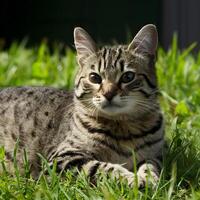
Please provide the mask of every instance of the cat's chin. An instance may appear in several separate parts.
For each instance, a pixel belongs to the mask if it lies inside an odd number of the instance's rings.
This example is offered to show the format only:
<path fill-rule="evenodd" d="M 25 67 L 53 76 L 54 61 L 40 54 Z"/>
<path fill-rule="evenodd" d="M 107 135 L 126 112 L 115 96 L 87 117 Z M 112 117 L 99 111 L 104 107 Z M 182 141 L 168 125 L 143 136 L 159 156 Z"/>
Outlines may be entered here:
<path fill-rule="evenodd" d="M 121 107 L 112 105 L 111 106 L 107 106 L 102 108 L 98 108 L 99 112 L 100 115 L 105 117 L 108 118 L 113 118 L 111 117 L 117 118 L 121 118 L 123 116 L 127 116 L 128 114 L 127 109 L 126 111 L 125 107 Z"/>

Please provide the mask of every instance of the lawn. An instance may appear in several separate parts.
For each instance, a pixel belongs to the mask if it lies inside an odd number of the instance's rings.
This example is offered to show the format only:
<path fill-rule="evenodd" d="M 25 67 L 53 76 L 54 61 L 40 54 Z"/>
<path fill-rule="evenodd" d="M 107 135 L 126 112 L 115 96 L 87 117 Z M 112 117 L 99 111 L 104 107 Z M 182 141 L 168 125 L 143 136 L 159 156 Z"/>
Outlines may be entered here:
<path fill-rule="evenodd" d="M 87 179 L 82 172 L 75 178 L 72 172 L 66 172 L 66 178 L 62 181 L 54 170 L 49 170 L 51 181 L 42 173 L 39 179 L 35 181 L 29 177 L 28 162 L 25 155 L 25 161 L 26 173 L 23 177 L 18 174 L 17 165 L 16 168 L 16 177 L 10 177 L 5 171 L 0 178 L 0 199 L 4 200 L 11 199 L 35 199 L 39 200 L 48 199 L 86 199 L 90 200 L 95 199 L 105 199 L 109 200 L 120 199 L 156 199 L 160 200 L 165 199 L 200 199 L 200 97 L 200 54 L 192 55 L 191 51 L 195 45 L 191 45 L 187 49 L 180 51 L 177 46 L 177 39 L 174 37 L 171 47 L 167 52 L 160 48 L 158 50 L 158 58 L 156 63 L 158 79 L 160 87 L 160 101 L 165 116 L 166 126 L 166 137 L 169 147 L 165 155 L 164 161 L 164 165 L 159 183 L 154 190 L 147 187 L 141 191 L 136 188 L 129 188 L 125 182 L 121 181 L 117 181 L 100 174 L 96 187 L 89 184 Z M 26 47 L 26 41 L 19 43 L 14 43 L 6 51 L 0 50 L 0 87 L 24 85 L 46 85 L 55 87 L 68 89 L 73 88 L 73 79 L 75 74 L 76 68 L 75 52 L 71 50 L 58 45 L 49 50 L 48 45 L 43 41 L 39 47 L 34 47 L 30 48 Z M 2 148 L 0 148 L 0 162 L 3 164 L 4 153 Z M 43 161 L 45 166 L 45 159 Z"/>

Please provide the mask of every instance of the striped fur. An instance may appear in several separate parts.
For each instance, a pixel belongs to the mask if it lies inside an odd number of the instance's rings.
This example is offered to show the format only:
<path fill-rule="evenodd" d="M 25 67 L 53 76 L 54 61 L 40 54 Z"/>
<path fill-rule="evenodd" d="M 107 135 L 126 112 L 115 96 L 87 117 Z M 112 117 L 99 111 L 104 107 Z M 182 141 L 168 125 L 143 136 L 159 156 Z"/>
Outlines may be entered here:
<path fill-rule="evenodd" d="M 153 178 L 153 185 L 158 180 L 160 171 L 162 166 L 162 150 L 164 142 L 164 121 L 157 98 L 158 89 L 154 64 L 155 53 L 157 42 L 156 28 L 152 25 L 147 25 L 138 33 L 129 46 L 121 46 L 105 47 L 98 49 L 95 43 L 82 28 L 75 28 L 75 44 L 77 51 L 77 58 L 80 67 L 76 77 L 74 94 L 70 94 L 65 92 L 49 88 L 17 88 L 3 90 L 0 94 L 0 112 L 2 112 L 0 122 L 0 145 L 5 145 L 6 155 L 6 163 L 12 171 L 13 158 L 11 153 L 17 137 L 21 143 L 17 157 L 18 163 L 22 165 L 22 149 L 27 149 L 30 160 L 32 173 L 36 178 L 40 169 L 37 153 L 41 153 L 49 162 L 52 167 L 54 160 L 57 160 L 57 171 L 60 172 L 76 167 L 80 170 L 84 170 L 89 177 L 94 181 L 98 171 L 109 173 L 116 178 L 122 177 L 128 181 L 128 184 L 134 186 L 135 182 L 135 175 L 133 171 L 135 160 L 138 170 L 137 174 L 139 187 L 143 187 L 146 182 L 146 177 L 149 172 Z M 90 77 L 91 73 L 95 73 L 100 77 L 101 83 L 95 83 L 91 82 Z M 129 82 L 125 83 L 121 76 L 128 72 L 132 72 L 124 78 L 134 77 Z M 5 126 L 5 122 L 9 120 L 9 124 Z"/>

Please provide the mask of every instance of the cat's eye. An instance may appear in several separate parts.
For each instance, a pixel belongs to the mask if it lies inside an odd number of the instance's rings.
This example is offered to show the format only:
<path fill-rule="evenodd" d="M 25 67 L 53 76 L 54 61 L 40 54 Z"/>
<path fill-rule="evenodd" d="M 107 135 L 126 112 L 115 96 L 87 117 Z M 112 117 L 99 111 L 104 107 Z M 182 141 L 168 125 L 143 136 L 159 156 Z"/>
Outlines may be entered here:
<path fill-rule="evenodd" d="M 103 81 L 102 80 L 101 76 L 96 73 L 93 72 L 89 74 L 89 79 L 92 83 L 99 84 Z"/>
<path fill-rule="evenodd" d="M 131 71 L 128 71 L 126 72 L 121 76 L 120 81 L 122 83 L 127 83 L 132 81 L 135 77 L 135 73 Z"/>

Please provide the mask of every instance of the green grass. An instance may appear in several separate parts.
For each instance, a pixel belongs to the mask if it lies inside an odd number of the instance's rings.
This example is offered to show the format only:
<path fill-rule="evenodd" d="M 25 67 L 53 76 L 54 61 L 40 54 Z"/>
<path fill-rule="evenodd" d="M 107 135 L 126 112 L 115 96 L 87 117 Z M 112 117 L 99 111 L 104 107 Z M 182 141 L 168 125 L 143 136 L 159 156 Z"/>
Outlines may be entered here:
<path fill-rule="evenodd" d="M 166 122 L 166 137 L 169 143 L 169 148 L 165 156 L 163 169 L 159 184 L 154 191 L 147 187 L 143 191 L 139 191 L 135 188 L 129 188 L 123 180 L 119 181 L 100 175 L 96 186 L 90 185 L 83 173 L 75 178 L 72 172 L 67 172 L 64 180 L 60 179 L 54 170 L 49 170 L 51 181 L 42 173 L 37 182 L 30 178 L 28 161 L 25 155 L 24 164 L 26 171 L 24 177 L 20 176 L 16 167 L 16 177 L 10 177 L 5 171 L 0 178 L 0 199 L 4 200 L 9 199 L 60 199 L 86 199 L 90 200 L 95 199 L 105 199 L 109 200 L 120 199 L 156 199 L 160 200 L 165 199 L 200 199 L 200 105 L 200 54 L 193 56 L 191 51 L 195 45 L 192 45 L 182 52 L 178 50 L 176 37 L 174 37 L 171 48 L 166 52 L 160 47 L 158 51 L 157 68 L 158 79 L 161 91 L 161 95 L 160 99 Z M 20 85 L 46 85 L 68 89 L 73 87 L 73 80 L 76 69 L 75 53 L 68 48 L 62 55 L 59 45 L 50 52 L 47 44 L 43 43 L 38 47 L 34 48 L 27 48 L 24 42 L 20 43 L 13 43 L 11 47 L 6 51 L 0 50 L 0 87 Z M 0 158 L 1 164 L 3 164 L 4 152 L 0 147 Z"/>

